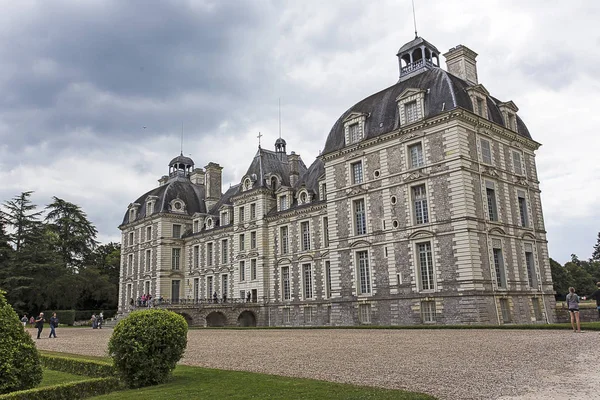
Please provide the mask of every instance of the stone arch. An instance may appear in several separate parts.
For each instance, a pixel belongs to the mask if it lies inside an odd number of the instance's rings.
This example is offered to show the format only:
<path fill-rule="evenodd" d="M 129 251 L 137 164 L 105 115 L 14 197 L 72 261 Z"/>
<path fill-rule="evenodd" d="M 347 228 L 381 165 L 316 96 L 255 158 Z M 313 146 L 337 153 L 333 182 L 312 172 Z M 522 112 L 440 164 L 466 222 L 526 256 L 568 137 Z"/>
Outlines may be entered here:
<path fill-rule="evenodd" d="M 222 327 L 227 325 L 227 317 L 222 312 L 214 311 L 209 313 L 206 317 L 206 326 L 211 327 Z"/>
<path fill-rule="evenodd" d="M 192 326 L 194 321 L 193 322 L 193 317 L 186 313 L 182 312 L 178 314 L 185 318 L 186 321 L 188 325 Z"/>
<path fill-rule="evenodd" d="M 237 319 L 238 323 L 238 326 L 247 327 L 253 327 L 257 325 L 257 322 L 255 313 L 251 311 L 247 310 L 246 310 L 242 312 L 241 312 Z"/>

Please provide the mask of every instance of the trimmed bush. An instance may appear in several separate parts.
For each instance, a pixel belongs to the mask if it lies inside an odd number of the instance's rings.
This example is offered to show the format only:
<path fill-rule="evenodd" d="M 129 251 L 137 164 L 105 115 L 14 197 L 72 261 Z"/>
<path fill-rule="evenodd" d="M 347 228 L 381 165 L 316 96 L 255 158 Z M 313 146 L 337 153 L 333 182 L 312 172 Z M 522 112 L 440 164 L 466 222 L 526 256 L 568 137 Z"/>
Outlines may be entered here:
<path fill-rule="evenodd" d="M 111 377 L 115 376 L 115 371 L 111 363 L 99 361 L 78 359 L 60 356 L 51 356 L 42 354 L 40 357 L 42 365 L 48 369 L 70 373 L 77 375 L 82 375 L 96 377 Z"/>
<path fill-rule="evenodd" d="M 0 396 L 0 400 L 54 400 L 77 399 L 101 395 L 120 389 L 119 379 L 114 378 L 98 378 L 76 382 L 68 383 L 40 388 L 14 392 Z"/>
<path fill-rule="evenodd" d="M 10 304 L 6 302 L 3 291 L 0 291 L 0 394 L 27 389 L 34 387 L 40 383 L 42 379 L 42 368 L 40 363 L 39 354 L 31 337 L 24 329 L 20 321 L 18 316 Z"/>
<path fill-rule="evenodd" d="M 59 321 L 59 324 L 64 324 L 66 325 L 73 326 L 75 319 L 75 310 L 57 310 L 53 312 L 55 312 Z M 53 313 L 49 313 L 50 317 Z"/>
<path fill-rule="evenodd" d="M 172 371 L 184 353 L 187 343 L 187 334 L 188 326 L 184 318 L 176 313 L 160 309 L 150 309 L 148 310 L 132 312 L 129 316 L 117 324 L 109 341 L 108 349 L 120 378 L 130 387 L 139 387 L 165 383 L 170 377 Z"/>

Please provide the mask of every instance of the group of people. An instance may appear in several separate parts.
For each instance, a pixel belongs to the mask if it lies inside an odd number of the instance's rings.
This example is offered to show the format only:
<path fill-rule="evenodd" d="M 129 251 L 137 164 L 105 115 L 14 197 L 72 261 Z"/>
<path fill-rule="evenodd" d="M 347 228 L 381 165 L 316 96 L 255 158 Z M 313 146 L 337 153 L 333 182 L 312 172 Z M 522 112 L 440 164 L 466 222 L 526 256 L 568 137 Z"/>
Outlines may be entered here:
<path fill-rule="evenodd" d="M 152 299 L 153 301 L 153 297 L 152 295 L 148 293 L 149 294 L 144 294 L 138 297 L 136 302 L 132 297 L 130 300 L 130 305 L 133 309 L 134 306 L 141 307 L 152 307 L 153 304 Z M 159 304 L 163 302 L 163 300 L 162 296 L 158 299 L 159 303 Z"/>
<path fill-rule="evenodd" d="M 97 317 L 95 314 L 92 315 L 91 320 L 92 325 L 92 329 L 101 329 L 104 321 L 104 317 L 102 312 L 101 311 Z"/>
<path fill-rule="evenodd" d="M 43 330 L 45 320 L 44 317 L 44 313 L 41 311 L 37 318 L 31 317 L 31 319 L 28 319 L 26 313 L 21 319 L 24 328 L 29 321 L 32 325 L 34 324 L 38 331 L 37 334 L 37 339 L 40 339 L 41 334 Z M 50 333 L 49 338 L 57 338 L 55 329 L 58 327 L 59 321 L 56 313 L 53 314 L 49 321 L 49 325 L 51 330 Z"/>
<path fill-rule="evenodd" d="M 581 333 L 580 319 L 579 310 L 579 306 L 580 300 L 595 299 L 598 312 L 600 318 L 600 282 L 597 282 L 597 288 L 591 295 L 586 298 L 585 296 L 580 298 L 575 292 L 575 289 L 572 287 L 569 288 L 569 293 L 566 297 L 566 301 L 570 316 L 571 325 L 574 332 Z"/>

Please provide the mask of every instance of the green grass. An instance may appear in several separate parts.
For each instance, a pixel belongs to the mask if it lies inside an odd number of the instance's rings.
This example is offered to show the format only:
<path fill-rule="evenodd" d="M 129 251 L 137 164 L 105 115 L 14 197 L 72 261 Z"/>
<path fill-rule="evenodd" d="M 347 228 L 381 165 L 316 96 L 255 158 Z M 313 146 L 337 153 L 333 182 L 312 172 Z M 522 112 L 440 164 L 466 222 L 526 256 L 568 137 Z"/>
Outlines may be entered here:
<path fill-rule="evenodd" d="M 96 397 L 93 399 L 104 399 L 185 400 L 197 398 L 204 398 L 213 400 L 226 399 L 307 399 L 356 400 L 360 399 L 403 400 L 429 400 L 435 398 L 428 395 L 396 390 L 390 390 L 341 384 L 315 380 L 283 377 L 271 375 L 234 371 L 229 371 L 179 365 L 174 372 L 173 378 L 169 383 L 140 389 L 118 391 L 110 394 Z"/>
<path fill-rule="evenodd" d="M 56 385 L 66 383 L 80 381 L 90 379 L 89 377 L 85 376 L 76 375 L 64 372 L 56 371 L 43 368 L 43 377 L 42 381 L 38 387 L 44 387 Z"/>

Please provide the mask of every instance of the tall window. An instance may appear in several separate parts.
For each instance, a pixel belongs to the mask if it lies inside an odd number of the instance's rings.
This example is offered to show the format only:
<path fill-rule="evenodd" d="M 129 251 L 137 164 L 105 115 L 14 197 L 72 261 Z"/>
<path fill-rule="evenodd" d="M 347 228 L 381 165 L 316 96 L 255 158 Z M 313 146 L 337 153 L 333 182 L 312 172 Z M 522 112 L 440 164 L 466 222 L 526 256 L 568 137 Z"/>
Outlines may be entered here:
<path fill-rule="evenodd" d="M 360 162 L 353 163 L 351 164 L 352 178 L 352 184 L 361 184 L 363 181 L 363 170 L 362 161 L 358 161 Z"/>
<path fill-rule="evenodd" d="M 198 278 L 194 278 L 194 284 L 193 288 L 194 292 L 194 299 L 197 300 L 199 299 L 199 293 L 200 279 Z"/>
<path fill-rule="evenodd" d="M 312 268 L 311 264 L 302 264 L 303 276 L 304 292 L 304 298 L 307 299 L 311 299 L 313 296 L 312 272 Z"/>
<path fill-rule="evenodd" d="M 213 264 L 213 243 L 207 243 L 206 246 L 206 256 L 207 260 L 206 265 L 208 266 L 212 266 Z"/>
<path fill-rule="evenodd" d="M 478 115 L 483 116 L 484 116 L 484 109 L 483 104 L 484 104 L 482 99 L 481 98 L 477 98 L 476 100 L 477 106 L 477 111 Z"/>
<path fill-rule="evenodd" d="M 257 259 L 251 259 L 251 280 L 256 280 L 257 278 Z"/>
<path fill-rule="evenodd" d="M 238 216 L 239 222 L 243 222 L 244 220 L 244 208 L 243 206 L 239 208 L 238 212 Z"/>
<path fill-rule="evenodd" d="M 289 267 L 286 266 L 281 268 L 282 290 L 282 296 L 283 300 L 290 300 L 291 298 L 290 277 L 289 271 Z"/>
<path fill-rule="evenodd" d="M 229 224 L 229 213 L 225 211 L 221 213 L 221 226 L 224 226 Z"/>
<path fill-rule="evenodd" d="M 429 222 L 428 213 L 428 209 L 426 192 L 426 188 L 425 183 L 421 185 L 412 187 L 413 203 L 414 203 L 415 223 L 418 224 L 423 224 Z"/>
<path fill-rule="evenodd" d="M 328 247 L 329 245 L 329 241 L 328 222 L 328 217 L 324 217 L 323 220 L 323 243 L 324 247 Z"/>
<path fill-rule="evenodd" d="M 325 276 L 326 280 L 325 291 L 325 296 L 326 298 L 330 298 L 332 293 L 331 286 L 332 288 L 331 279 L 331 274 L 330 261 L 325 261 Z"/>
<path fill-rule="evenodd" d="M 490 143 L 489 141 L 484 139 L 480 139 L 481 150 L 482 162 L 488 164 L 492 164 L 492 160 Z"/>
<path fill-rule="evenodd" d="M 147 205 L 146 217 L 152 214 L 153 214 L 154 204 L 152 202 L 148 202 Z"/>
<path fill-rule="evenodd" d="M 320 200 L 325 200 L 327 199 L 326 192 L 326 184 L 324 183 L 322 183 L 320 187 L 320 191 L 319 196 L 320 196 Z"/>
<path fill-rule="evenodd" d="M 302 250 L 310 250 L 310 231 L 309 222 L 307 221 L 301 223 L 302 244 Z"/>
<path fill-rule="evenodd" d="M 526 243 L 525 248 L 525 255 L 526 267 L 528 279 L 528 284 L 530 288 L 537 288 L 537 281 L 536 277 L 534 260 L 533 249 L 532 245 Z"/>
<path fill-rule="evenodd" d="M 349 125 L 348 129 L 349 131 L 349 135 L 350 143 L 354 143 L 360 141 L 362 138 L 361 131 L 358 123 L 353 124 Z"/>
<path fill-rule="evenodd" d="M 128 273 L 129 275 L 133 274 L 133 254 L 129 254 L 128 257 L 128 266 L 127 264 L 128 269 Z"/>
<path fill-rule="evenodd" d="M 257 235 L 256 231 L 253 231 L 249 234 L 251 235 L 250 237 L 251 241 L 250 245 L 251 249 L 256 249 L 257 245 Z"/>
<path fill-rule="evenodd" d="M 359 274 L 359 294 L 371 294 L 371 283 L 370 270 L 368 256 L 368 251 L 359 251 L 357 255 Z"/>
<path fill-rule="evenodd" d="M 287 254 L 289 251 L 289 246 L 288 227 L 283 225 L 280 229 L 281 247 L 281 254 Z"/>
<path fill-rule="evenodd" d="M 311 307 L 304 307 L 304 322 L 307 323 L 312 323 L 313 319 L 313 308 Z"/>
<path fill-rule="evenodd" d="M 245 281 L 245 261 L 240 261 L 239 266 L 240 281 Z"/>
<path fill-rule="evenodd" d="M 543 315 L 541 305 L 540 303 L 540 299 L 536 298 L 532 298 L 531 300 L 533 306 L 534 314 L 536 321 L 542 321 L 543 319 Z"/>
<path fill-rule="evenodd" d="M 510 113 L 508 113 L 508 128 L 514 131 L 516 131 L 516 118 L 514 114 Z"/>
<path fill-rule="evenodd" d="M 366 226 L 366 222 L 365 203 L 364 199 L 353 200 L 355 220 L 356 235 L 363 235 L 367 233 Z"/>
<path fill-rule="evenodd" d="M 129 246 L 133 246 L 134 244 L 134 233 L 133 231 L 129 233 Z"/>
<path fill-rule="evenodd" d="M 519 152 L 514 151 L 512 152 L 513 158 L 513 165 L 514 173 L 518 175 L 523 175 L 523 168 L 522 164 L 521 155 Z"/>
<path fill-rule="evenodd" d="M 424 164 L 423 152 L 422 143 L 415 143 L 415 144 L 408 146 L 410 168 L 415 168 L 423 166 Z"/>
<path fill-rule="evenodd" d="M 511 322 L 511 318 L 510 307 L 508 299 L 500 299 L 500 306 L 503 322 L 504 323 L 509 323 Z"/>
<path fill-rule="evenodd" d="M 149 226 L 147 227 L 146 228 L 146 241 L 150 241 L 152 238 L 152 228 L 153 227 Z"/>
<path fill-rule="evenodd" d="M 199 220 L 194 220 L 193 223 L 193 229 L 194 233 L 200 232 L 199 231 L 199 226 L 200 228 Z"/>
<path fill-rule="evenodd" d="M 223 263 L 227 263 L 228 261 L 228 241 L 229 240 L 225 239 L 221 241 L 221 262 Z"/>
<path fill-rule="evenodd" d="M 418 260 L 420 275 L 421 290 L 434 290 L 434 272 L 432 255 L 430 242 L 417 243 L 418 256 Z"/>
<path fill-rule="evenodd" d="M 504 265 L 502 252 L 502 248 L 493 248 L 493 256 L 496 275 L 496 281 L 498 288 L 506 288 L 506 278 L 504 269 Z"/>
<path fill-rule="evenodd" d="M 496 201 L 495 190 L 491 188 L 486 188 L 486 192 L 488 208 L 488 216 L 490 221 L 498 221 L 498 217 Z"/>
<path fill-rule="evenodd" d="M 150 271 L 151 265 L 151 249 L 147 249 L 146 251 L 145 262 L 145 269 L 146 271 Z"/>
<path fill-rule="evenodd" d="M 279 207 L 280 211 L 282 211 L 287 210 L 288 206 L 287 197 L 287 195 L 284 195 L 279 197 Z"/>
<path fill-rule="evenodd" d="M 223 274 L 221 278 L 222 282 L 221 289 L 222 295 L 227 295 L 228 291 L 228 276 L 227 274 Z"/>
<path fill-rule="evenodd" d="M 405 119 L 407 124 L 417 121 L 418 117 L 417 112 L 417 105 L 416 101 L 413 101 L 409 102 L 404 105 Z"/>
<path fill-rule="evenodd" d="M 179 270 L 180 268 L 180 255 L 181 249 L 179 248 L 173 248 L 172 251 L 172 269 L 175 270 Z"/>
<path fill-rule="evenodd" d="M 200 247 L 199 245 L 195 245 L 193 249 L 193 265 L 194 269 L 198 269 L 199 267 L 199 261 Z"/>
<path fill-rule="evenodd" d="M 252 203 L 250 206 L 250 219 L 256 219 L 256 203 Z"/>
<path fill-rule="evenodd" d="M 359 314 L 360 322 L 364 324 L 368 324 L 371 323 L 371 305 L 369 304 L 360 304 L 359 307 Z"/>
<path fill-rule="evenodd" d="M 240 251 L 244 251 L 245 249 L 245 236 L 244 234 L 240 234 L 239 237 L 239 247 Z"/>
<path fill-rule="evenodd" d="M 435 322 L 436 320 L 436 308 L 435 301 L 422 301 L 421 304 L 421 310 L 422 318 L 423 322 Z"/>
<path fill-rule="evenodd" d="M 208 276 L 207 278 L 206 276 L 206 281 L 207 293 L 206 297 L 209 298 L 212 296 L 213 292 L 213 278 L 212 276 Z"/>
<path fill-rule="evenodd" d="M 172 226 L 173 238 L 181 238 L 181 225 L 177 224 L 175 224 Z"/>
<path fill-rule="evenodd" d="M 289 324 L 291 320 L 291 315 L 290 308 L 285 308 L 283 309 L 282 310 L 282 315 L 283 323 L 285 324 Z"/>
<path fill-rule="evenodd" d="M 522 227 L 527 227 L 528 225 L 527 205 L 526 201 L 525 194 L 524 192 L 519 192 L 518 195 L 518 201 L 520 217 L 520 222 Z"/>

